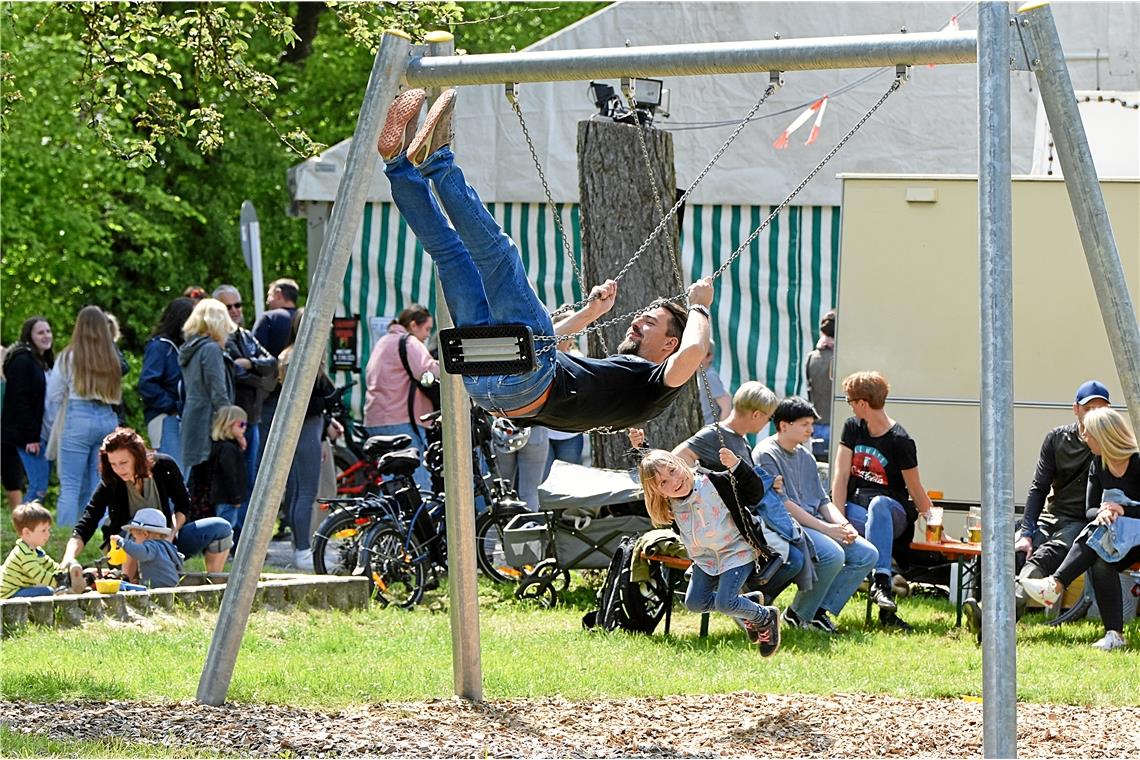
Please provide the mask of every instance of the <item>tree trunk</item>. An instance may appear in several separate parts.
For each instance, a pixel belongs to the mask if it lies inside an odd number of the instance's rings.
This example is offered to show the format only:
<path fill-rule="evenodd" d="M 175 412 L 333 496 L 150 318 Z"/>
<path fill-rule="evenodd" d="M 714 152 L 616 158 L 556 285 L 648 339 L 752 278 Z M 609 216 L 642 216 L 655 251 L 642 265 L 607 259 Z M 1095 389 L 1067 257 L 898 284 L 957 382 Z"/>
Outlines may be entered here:
<path fill-rule="evenodd" d="M 578 147 L 581 209 L 582 267 L 588 288 L 616 276 L 661 220 L 663 211 L 656 206 L 635 126 L 596 120 L 579 122 Z M 678 294 L 689 285 L 682 272 L 680 284 L 669 256 L 671 250 L 680 271 L 679 213 L 647 248 L 620 281 L 615 307 L 602 321 L 648 307 L 656 298 Z M 695 383 L 690 381 L 664 413 L 644 426 L 650 447 L 670 449 L 700 429 L 700 412 Z M 652 128 L 643 131 L 659 195 L 666 212 L 677 198 L 672 135 Z M 593 433 L 591 439 L 594 466 L 623 469 L 630 466 L 628 436 Z M 589 352 L 592 357 L 615 353 L 633 317 L 589 335 Z"/>

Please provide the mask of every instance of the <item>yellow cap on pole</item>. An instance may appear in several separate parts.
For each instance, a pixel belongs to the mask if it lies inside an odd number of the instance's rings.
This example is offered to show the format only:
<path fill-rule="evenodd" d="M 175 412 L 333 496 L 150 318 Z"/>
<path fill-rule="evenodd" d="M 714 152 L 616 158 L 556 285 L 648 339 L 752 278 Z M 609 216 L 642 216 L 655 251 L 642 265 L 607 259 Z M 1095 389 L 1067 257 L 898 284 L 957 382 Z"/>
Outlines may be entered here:
<path fill-rule="evenodd" d="M 1031 11 L 1050 4 L 1047 0 L 1040 2 L 1033 2 L 1025 3 L 1016 10 L 1019 13 Z"/>
<path fill-rule="evenodd" d="M 411 36 L 407 33 L 402 30 L 398 29 L 391 28 L 385 30 L 383 34 L 388 34 L 404 38 L 404 39 L 411 40 Z"/>
<path fill-rule="evenodd" d="M 437 30 L 428 33 L 425 37 L 425 41 L 428 43 L 444 43 L 454 41 L 454 35 L 449 32 L 441 30 Z"/>

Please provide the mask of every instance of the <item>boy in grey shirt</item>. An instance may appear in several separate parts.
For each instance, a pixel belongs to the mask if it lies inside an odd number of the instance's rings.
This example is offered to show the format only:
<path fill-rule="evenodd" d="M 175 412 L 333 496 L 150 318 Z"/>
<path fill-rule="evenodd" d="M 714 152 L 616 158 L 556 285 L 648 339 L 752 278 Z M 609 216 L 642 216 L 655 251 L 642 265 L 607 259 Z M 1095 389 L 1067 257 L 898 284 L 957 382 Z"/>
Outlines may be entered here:
<path fill-rule="evenodd" d="M 779 403 L 772 417 L 778 433 L 761 441 L 752 452 L 755 463 L 771 474 L 783 476 L 785 504 L 789 512 L 811 538 L 817 554 L 817 583 L 808 591 L 801 591 L 784 615 L 788 623 L 802 627 L 813 626 L 836 634 L 838 630 L 830 616 L 837 616 L 878 559 L 878 552 L 871 543 L 862 538 L 828 497 L 820 481 L 815 458 L 806 447 L 811 441 L 816 414 L 812 405 L 800 397 L 789 397 Z"/>

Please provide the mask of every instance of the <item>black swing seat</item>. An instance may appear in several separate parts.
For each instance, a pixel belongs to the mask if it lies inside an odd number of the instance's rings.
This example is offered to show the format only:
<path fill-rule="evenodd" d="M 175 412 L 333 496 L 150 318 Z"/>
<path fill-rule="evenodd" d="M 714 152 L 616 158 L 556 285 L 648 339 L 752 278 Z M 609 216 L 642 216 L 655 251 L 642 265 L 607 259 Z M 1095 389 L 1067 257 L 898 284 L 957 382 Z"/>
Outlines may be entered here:
<path fill-rule="evenodd" d="M 412 438 L 406 434 L 399 434 L 395 435 L 381 435 L 369 437 L 363 445 L 363 453 L 370 459 L 375 459 L 390 452 L 408 448 L 412 443 Z"/>
<path fill-rule="evenodd" d="M 533 371 L 536 367 L 533 334 L 529 326 L 518 324 L 498 324 L 479 326 L 455 327 L 441 330 L 439 336 L 440 353 L 448 373 L 468 376 L 507 375 Z"/>
<path fill-rule="evenodd" d="M 403 450 L 387 453 L 378 462 L 378 472 L 383 475 L 406 476 L 411 476 L 421 464 L 420 453 L 416 448 L 408 448 Z"/>

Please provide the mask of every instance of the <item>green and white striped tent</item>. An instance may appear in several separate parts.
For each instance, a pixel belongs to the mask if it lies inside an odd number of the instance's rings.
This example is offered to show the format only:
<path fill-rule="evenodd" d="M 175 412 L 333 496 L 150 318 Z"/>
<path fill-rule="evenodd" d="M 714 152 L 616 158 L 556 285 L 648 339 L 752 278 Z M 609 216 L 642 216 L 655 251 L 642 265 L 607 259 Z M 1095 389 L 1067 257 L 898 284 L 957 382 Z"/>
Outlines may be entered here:
<path fill-rule="evenodd" d="M 716 283 L 713 331 L 718 347 L 715 367 L 731 390 L 746 380 L 759 379 L 782 396 L 803 391 L 803 361 L 815 342 L 820 315 L 833 305 L 839 240 L 839 209 L 830 206 L 792 207 L 784 209 Z M 361 317 L 359 353 L 363 367 L 352 399 L 358 410 L 362 404 L 363 372 L 373 341 L 368 319 L 380 316 L 390 317 L 412 302 L 422 303 L 435 310 L 432 264 L 391 202 L 377 202 L 366 205 L 361 233 L 346 274 L 339 315 Z M 516 242 L 539 296 L 550 308 L 582 298 L 581 290 L 565 258 L 562 243 L 546 203 L 492 203 L 488 209 Z M 687 207 L 682 232 L 682 263 L 685 276 L 693 280 L 717 269 L 772 210 L 770 206 L 700 205 Z M 563 228 L 573 235 L 572 247 L 580 261 L 579 210 L 576 204 L 558 205 Z"/>

